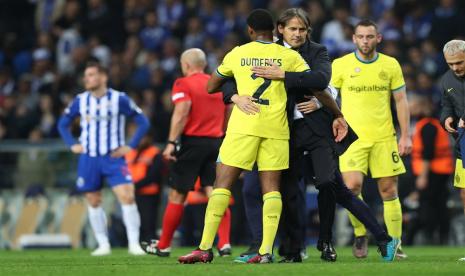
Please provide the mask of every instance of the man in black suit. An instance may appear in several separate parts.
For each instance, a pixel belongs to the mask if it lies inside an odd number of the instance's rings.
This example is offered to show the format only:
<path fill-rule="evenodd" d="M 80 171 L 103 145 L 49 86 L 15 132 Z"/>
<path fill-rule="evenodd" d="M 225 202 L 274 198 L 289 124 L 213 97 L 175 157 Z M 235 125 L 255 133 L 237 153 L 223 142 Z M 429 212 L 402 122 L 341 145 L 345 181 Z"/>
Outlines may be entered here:
<path fill-rule="evenodd" d="M 352 194 L 343 183 L 338 167 L 338 155 L 342 154 L 357 136 L 349 130 L 349 136 L 344 139 L 348 131 L 348 127 L 338 106 L 327 88 L 331 75 L 331 64 L 325 47 L 309 40 L 310 21 L 304 10 L 292 8 L 283 12 L 277 23 L 280 38 L 277 43 L 297 50 L 308 63 L 312 71 L 303 73 L 284 72 L 276 65 L 261 67 L 255 67 L 251 70 L 258 76 L 270 79 L 280 79 L 284 80 L 288 94 L 288 111 L 289 125 L 291 129 L 290 152 L 290 169 L 283 174 L 281 189 L 283 200 L 283 213 L 280 226 L 281 238 L 280 254 L 284 257 L 282 262 L 301 262 L 300 252 L 303 247 L 305 235 L 305 222 L 304 218 L 305 206 L 305 192 L 298 184 L 298 179 L 310 171 L 319 192 L 318 199 L 320 222 L 320 234 L 317 248 L 322 252 L 321 259 L 328 261 L 336 261 L 336 253 L 332 244 L 332 226 L 334 221 L 335 203 L 340 203 L 366 224 L 369 229 L 374 233 L 384 257 L 387 253 L 387 244 L 392 240 L 377 222 L 367 206 Z M 252 97 L 235 95 L 233 81 L 223 87 L 225 102 L 233 101 L 243 111 L 250 114 L 257 113 L 258 109 Z M 323 107 L 310 113 L 302 113 L 297 108 L 303 106 L 303 110 L 310 111 L 307 104 L 309 96 L 315 96 Z M 304 173 L 300 172 L 301 164 L 305 161 L 310 161 L 305 164 L 306 169 Z M 257 223 L 257 219 L 249 219 L 249 223 Z"/>

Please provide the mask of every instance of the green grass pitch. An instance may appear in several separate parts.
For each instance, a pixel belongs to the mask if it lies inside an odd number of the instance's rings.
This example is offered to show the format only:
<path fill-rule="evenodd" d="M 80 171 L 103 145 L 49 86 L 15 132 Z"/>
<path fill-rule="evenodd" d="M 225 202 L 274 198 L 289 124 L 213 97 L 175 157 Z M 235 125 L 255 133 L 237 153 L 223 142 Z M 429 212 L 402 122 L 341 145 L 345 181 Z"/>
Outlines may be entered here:
<path fill-rule="evenodd" d="M 176 248 L 169 259 L 152 256 L 133 257 L 128 255 L 126 249 L 113 249 L 113 255 L 102 257 L 90 257 L 90 250 L 50 250 L 0 251 L 0 276 L 15 275 L 58 275 L 62 276 L 71 275 L 85 276 L 90 275 L 124 275 L 128 276 L 141 275 L 187 275 L 191 276 L 198 275 L 314 275 L 322 276 L 331 275 L 388 275 L 392 276 L 407 275 L 419 276 L 428 275 L 465 275 L 465 262 L 459 262 L 458 257 L 465 257 L 465 248 L 453 247 L 404 247 L 404 251 L 409 255 L 408 259 L 391 263 L 385 263 L 381 262 L 375 247 L 370 247 L 369 255 L 367 259 L 358 260 L 351 256 L 351 248 L 337 248 L 338 254 L 338 260 L 334 263 L 327 263 L 319 260 L 319 252 L 312 248 L 308 248 L 309 258 L 301 264 L 267 264 L 259 265 L 237 264 L 232 262 L 233 258 L 222 258 L 216 257 L 211 264 L 202 264 L 182 265 L 177 263 L 177 257 L 190 251 L 193 248 Z M 236 247 L 232 253 L 238 253 L 245 249 Z"/>

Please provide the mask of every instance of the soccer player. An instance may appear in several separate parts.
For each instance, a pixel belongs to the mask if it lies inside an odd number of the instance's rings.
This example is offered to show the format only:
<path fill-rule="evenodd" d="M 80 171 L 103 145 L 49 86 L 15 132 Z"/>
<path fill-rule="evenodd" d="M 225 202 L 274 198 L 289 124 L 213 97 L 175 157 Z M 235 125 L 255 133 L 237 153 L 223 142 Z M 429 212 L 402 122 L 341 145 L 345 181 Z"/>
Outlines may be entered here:
<path fill-rule="evenodd" d="M 458 148 L 454 180 L 454 187 L 459 189 L 465 212 L 465 171 L 463 163 L 463 159 L 465 148 L 464 130 L 465 126 L 465 108 L 464 104 L 465 100 L 465 41 L 461 40 L 451 40 L 444 45 L 443 52 L 445 59 L 450 69 L 442 76 L 440 84 L 442 91 L 442 108 L 440 121 L 447 131 L 457 137 L 458 134 L 459 139 L 457 144 Z M 461 258 L 460 261 L 465 261 L 465 258 Z"/>
<path fill-rule="evenodd" d="M 313 105 L 312 101 L 306 101 L 304 95 L 308 97 L 314 95 L 321 99 L 322 91 L 313 90 L 326 88 L 330 79 L 331 65 L 324 47 L 309 40 L 310 21 L 306 13 L 300 9 L 292 8 L 283 12 L 277 22 L 279 35 L 278 43 L 298 51 L 311 67 L 313 71 L 303 72 L 284 72 L 277 66 L 255 67 L 251 70 L 260 76 L 265 76 L 270 79 L 284 79 L 288 94 L 288 116 L 293 119 L 290 124 L 291 134 L 291 163 L 290 168 L 283 176 L 283 182 L 281 186 L 283 197 L 283 211 L 280 229 L 282 235 L 280 249 L 280 253 L 283 257 L 282 262 L 301 262 L 301 256 L 300 251 L 305 239 L 305 226 L 299 222 L 299 217 L 305 208 L 305 201 L 298 198 L 304 198 L 304 192 L 299 188 L 298 181 L 299 171 L 305 168 L 300 174 L 312 177 L 310 171 L 314 173 L 315 185 L 318 190 L 318 202 L 320 221 L 320 232 L 317 247 L 321 252 L 321 259 L 328 261 L 336 261 L 337 256 L 332 244 L 332 229 L 336 202 L 350 211 L 365 224 L 375 237 L 384 261 L 393 261 L 398 245 L 398 241 L 389 237 L 365 203 L 353 195 L 343 182 L 342 177 L 338 169 L 338 157 L 356 139 L 355 135 L 351 134 L 344 138 L 347 131 L 347 126 L 337 105 L 333 98 L 337 98 L 337 91 L 330 87 L 330 101 L 323 99 L 325 108 L 306 107 Z M 239 261 L 246 259 L 251 255 L 245 254 L 235 259 Z M 257 224 L 258 218 L 249 219 L 251 226 Z M 245 193 L 244 202 L 250 202 L 252 198 Z M 300 165 L 304 161 L 305 167 Z M 249 218 L 253 214 L 247 214 Z"/>
<path fill-rule="evenodd" d="M 207 195 L 211 194 L 215 176 L 216 161 L 224 132 L 226 107 L 220 94 L 210 95 L 207 91 L 207 83 L 211 76 L 204 73 L 207 62 L 205 53 L 201 49 L 193 48 L 185 51 L 180 58 L 181 66 L 184 77 L 177 79 L 173 85 L 172 94 L 172 101 L 175 107 L 172 116 L 168 143 L 163 153 L 165 159 L 173 161 L 169 175 L 169 183 L 171 187 L 169 193 L 168 204 L 165 210 L 160 240 L 152 243 L 145 247 L 146 252 L 162 257 L 170 256 L 172 238 L 175 231 L 180 225 L 188 192 L 194 189 L 197 178 L 200 177 L 201 183 Z M 218 247 L 220 255 L 230 255 L 231 248 L 229 242 L 230 214 L 229 208 L 219 232 L 220 236 Z"/>
<path fill-rule="evenodd" d="M 354 194 L 360 195 L 364 176 L 370 170 L 371 176 L 377 180 L 379 192 L 384 203 L 384 219 L 389 235 L 394 238 L 400 239 L 402 234 L 402 214 L 400 202 L 398 198 L 397 176 L 405 172 L 404 166 L 400 157 L 410 153 L 412 144 L 409 134 L 409 113 L 404 80 L 399 63 L 393 58 L 380 53 L 376 51 L 377 44 L 381 42 L 382 38 L 375 23 L 369 20 L 362 20 L 355 27 L 353 41 L 357 48 L 355 52 L 334 60 L 332 67 L 333 71 L 331 83 L 334 87 L 340 90 L 342 111 L 347 121 L 353 128 L 359 137 L 340 158 L 340 168 L 343 173 L 344 181 Z M 353 215 L 349 214 L 351 222 L 354 227 L 355 238 L 353 249 L 354 256 L 358 258 L 365 258 L 368 252 L 367 245 L 366 228 Z M 398 144 L 391 114 L 391 96 L 395 102 L 401 135 Z M 402 252 L 398 252 L 397 257 L 405 256 Z"/>
<path fill-rule="evenodd" d="M 282 204 L 279 186 L 281 171 L 289 167 L 289 131 L 286 110 L 287 97 L 283 81 L 273 81 L 256 77 L 251 70 L 252 66 L 266 65 L 272 62 L 277 64 L 287 71 L 296 72 L 308 70 L 308 66 L 298 53 L 272 42 L 274 25 L 272 17 L 268 11 L 261 9 L 256 9 L 247 17 L 248 33 L 252 42 L 235 48 L 226 55 L 222 63 L 213 74 L 208 84 L 208 92 L 215 92 L 227 78 L 234 77 L 238 85 L 239 96 L 247 97 L 259 105 L 259 112 L 253 115 L 241 111 L 235 105 L 230 118 L 226 135 L 219 153 L 215 185 L 206 210 L 204 230 L 199 248 L 191 253 L 179 258 L 180 263 L 210 262 L 213 258 L 211 249 L 214 237 L 221 219 L 228 205 L 231 194 L 230 188 L 243 170 L 251 170 L 256 161 L 258 168 L 262 187 L 263 199 L 263 237 L 258 255 L 248 261 L 251 263 L 272 263 L 272 249 L 281 214 Z"/>
<path fill-rule="evenodd" d="M 102 200 L 101 188 L 102 189 L 104 177 L 115 194 L 122 207 L 123 219 L 126 229 L 128 240 L 128 252 L 133 255 L 145 255 L 139 244 L 140 217 L 134 198 L 134 186 L 124 156 L 132 149 L 136 148 L 139 142 L 149 127 L 149 122 L 142 112 L 126 94 L 107 87 L 108 76 L 104 68 L 99 63 L 88 63 L 84 72 L 84 84 L 86 91 L 78 95 L 66 110 L 59 120 L 58 127 L 60 134 L 73 153 L 79 154 L 77 189 L 85 194 L 88 204 L 89 220 L 98 243 L 98 248 L 90 255 L 95 256 L 109 255 L 111 251 L 107 230 L 107 222 L 105 212 L 101 206 Z M 128 145 L 125 144 L 125 123 L 127 117 L 134 120 L 138 127 Z M 81 134 L 78 142 L 74 139 L 69 128 L 74 119 L 80 117 Z"/>

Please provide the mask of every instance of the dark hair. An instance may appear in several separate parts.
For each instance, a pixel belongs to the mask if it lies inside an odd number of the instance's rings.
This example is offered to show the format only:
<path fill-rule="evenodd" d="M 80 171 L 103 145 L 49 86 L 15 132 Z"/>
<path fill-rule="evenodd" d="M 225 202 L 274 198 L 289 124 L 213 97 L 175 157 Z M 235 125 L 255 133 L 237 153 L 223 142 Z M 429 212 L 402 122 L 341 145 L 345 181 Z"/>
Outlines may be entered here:
<path fill-rule="evenodd" d="M 107 72 L 106 68 L 102 66 L 99 62 L 92 60 L 91 60 L 86 63 L 85 69 L 90 68 L 95 68 L 97 69 L 99 73 L 107 74 Z"/>
<path fill-rule="evenodd" d="M 277 21 L 277 25 L 284 26 L 292 19 L 297 17 L 299 19 L 304 23 L 310 33 L 311 31 L 311 22 L 307 12 L 300 8 L 290 8 L 281 13 L 281 14 Z"/>
<path fill-rule="evenodd" d="M 312 31 L 310 18 L 309 17 L 307 12 L 300 8 L 292 8 L 285 10 L 280 16 L 277 21 L 277 26 L 280 26 L 285 27 L 290 20 L 294 18 L 297 18 L 301 20 L 304 24 L 308 31 L 307 34 L 307 39 L 310 39 L 310 35 Z M 283 35 L 277 31 L 277 35 L 279 39 L 283 39 Z"/>
<path fill-rule="evenodd" d="M 378 34 L 378 28 L 377 24 L 373 21 L 369 19 L 363 19 L 357 23 L 354 28 L 354 31 L 360 26 L 368 27 L 373 26 Z"/>
<path fill-rule="evenodd" d="M 274 25 L 273 18 L 270 12 L 264 9 L 256 9 L 251 12 L 247 18 L 246 23 L 247 21 L 247 25 L 255 31 L 271 31 L 271 33 L 274 29 Z"/>

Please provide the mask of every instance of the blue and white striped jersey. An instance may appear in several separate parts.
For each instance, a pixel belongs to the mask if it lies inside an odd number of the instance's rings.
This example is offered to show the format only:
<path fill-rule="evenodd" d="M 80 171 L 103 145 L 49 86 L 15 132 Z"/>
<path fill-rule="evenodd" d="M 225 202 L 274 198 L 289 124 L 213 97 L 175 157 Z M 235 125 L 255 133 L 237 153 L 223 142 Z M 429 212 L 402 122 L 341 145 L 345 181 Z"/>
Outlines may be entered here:
<path fill-rule="evenodd" d="M 71 146 L 76 143 L 69 130 L 69 127 L 74 118 L 80 116 L 80 123 L 81 131 L 79 139 L 79 143 L 83 146 L 85 153 L 92 157 L 99 156 L 103 156 L 109 153 L 113 150 L 121 146 L 125 145 L 125 129 L 126 117 L 134 117 L 135 120 L 139 127 L 129 145 L 134 149 L 148 128 L 148 122 L 141 110 L 126 94 L 112 89 L 108 89 L 107 93 L 103 96 L 99 98 L 95 97 L 88 91 L 79 94 L 68 107 L 65 111 L 58 125 L 60 133 L 67 144 Z"/>

